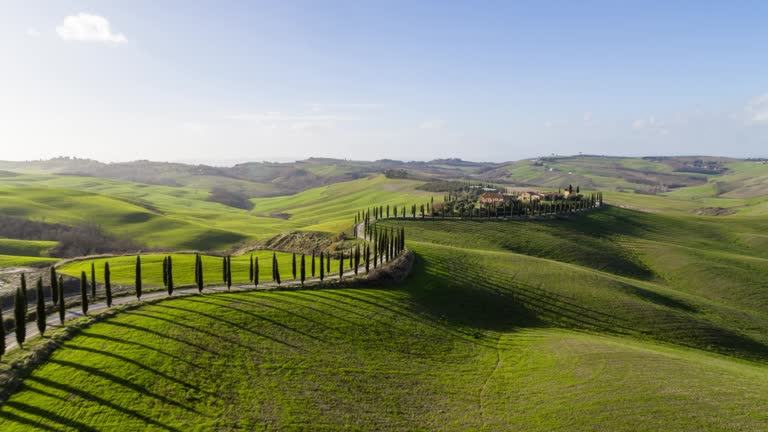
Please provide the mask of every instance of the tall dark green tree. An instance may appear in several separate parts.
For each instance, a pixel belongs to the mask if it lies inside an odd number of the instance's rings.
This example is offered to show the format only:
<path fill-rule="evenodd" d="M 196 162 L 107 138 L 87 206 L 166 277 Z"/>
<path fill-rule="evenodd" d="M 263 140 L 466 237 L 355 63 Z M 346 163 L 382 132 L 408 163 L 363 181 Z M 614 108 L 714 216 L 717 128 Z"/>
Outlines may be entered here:
<path fill-rule="evenodd" d="M 167 260 L 167 291 L 169 295 L 173 294 L 174 287 L 173 274 L 173 268 L 172 257 L 168 255 Z"/>
<path fill-rule="evenodd" d="M 81 306 L 83 315 L 87 315 L 88 309 L 87 285 L 87 277 L 85 271 L 81 271 L 80 289 L 81 293 Z"/>
<path fill-rule="evenodd" d="M 142 292 L 142 283 L 141 264 L 141 260 L 138 254 L 136 258 L 135 271 L 135 290 L 137 299 L 140 299 Z"/>
<path fill-rule="evenodd" d="M 326 255 L 326 272 L 330 277 L 331 271 L 331 259 L 330 255 Z"/>
<path fill-rule="evenodd" d="M 108 262 L 105 262 L 104 271 L 105 296 L 106 298 L 107 306 L 110 307 L 112 306 L 112 301 L 111 278 L 111 274 L 109 264 Z"/>
<path fill-rule="evenodd" d="M 367 274 L 370 270 L 370 249 L 368 245 L 366 245 L 365 248 L 365 264 L 366 272 Z"/>
<path fill-rule="evenodd" d="M 95 265 L 92 261 L 91 266 L 91 279 L 90 283 L 91 289 L 91 299 L 95 301 L 96 297 L 96 291 L 97 285 L 96 280 Z"/>
<path fill-rule="evenodd" d="M 316 261 L 315 251 L 312 252 L 311 261 L 311 275 L 314 279 L 316 271 L 315 266 L 315 259 Z"/>
<path fill-rule="evenodd" d="M 14 311 L 15 335 L 18 345 L 23 348 L 23 344 L 26 338 L 26 322 L 27 308 L 26 285 L 26 279 L 24 274 L 22 272 L 21 279 L 21 286 L 18 287 L 14 298 Z"/>
<path fill-rule="evenodd" d="M 196 253 L 195 257 L 194 270 L 194 279 L 195 285 L 199 285 L 199 266 L 200 258 L 199 253 Z"/>
<path fill-rule="evenodd" d="M 253 256 L 251 253 L 249 263 L 250 261 L 249 270 L 249 282 L 253 282 L 254 278 L 254 267 Z"/>
<path fill-rule="evenodd" d="M 54 266 L 50 266 L 50 276 L 51 292 L 52 302 L 54 306 L 57 304 L 59 297 L 59 292 L 58 281 L 55 268 Z"/>
<path fill-rule="evenodd" d="M 297 268 L 296 255 L 294 252 L 292 255 L 292 271 L 293 279 L 296 280 L 297 276 Z"/>
<path fill-rule="evenodd" d="M 226 259 L 227 273 L 227 277 L 226 282 L 228 291 L 230 288 L 231 290 L 232 282 L 231 259 L 231 257 L 229 257 L 229 255 Z"/>
<path fill-rule="evenodd" d="M 167 256 L 163 258 L 162 269 L 163 284 L 167 289 L 168 285 L 168 277 L 167 279 L 168 271 L 168 256 Z"/>
<path fill-rule="evenodd" d="M 303 287 L 305 280 L 306 276 L 306 272 L 305 255 L 301 253 L 300 273 L 301 284 Z"/>
<path fill-rule="evenodd" d="M 278 261 L 276 257 L 275 255 L 275 271 L 276 281 L 279 286 L 281 283 L 281 277 L 279 269 Z"/>
<path fill-rule="evenodd" d="M 259 282 L 259 266 L 258 257 L 255 257 L 254 262 L 254 279 L 253 277 L 254 286 L 257 287 Z"/>
<path fill-rule="evenodd" d="M 198 254 L 196 254 L 196 281 L 199 292 L 202 292 L 204 285 L 204 274 L 202 261 L 202 257 Z"/>
<path fill-rule="evenodd" d="M 354 254 L 354 271 L 355 275 L 357 275 L 360 261 L 360 250 L 359 245 L 356 245 L 355 251 Z M 387 207 L 388 211 L 389 207 Z"/>
<path fill-rule="evenodd" d="M 322 250 L 320 253 L 319 269 L 320 271 L 320 279 L 321 283 L 324 279 L 325 267 L 324 258 L 324 254 Z"/>
<path fill-rule="evenodd" d="M 64 288 L 63 277 L 59 276 L 58 284 L 60 296 L 58 304 L 58 308 L 60 320 L 61 324 L 63 324 L 65 320 L 66 307 L 64 295 Z"/>
<path fill-rule="evenodd" d="M 344 268 L 343 264 L 344 260 L 344 254 L 342 250 L 341 255 L 339 261 L 339 280 L 341 281 L 343 278 L 343 272 Z"/>
<path fill-rule="evenodd" d="M 44 295 L 42 277 L 39 277 L 37 282 L 36 293 L 36 318 L 38 330 L 41 336 L 43 336 L 46 328 L 46 311 Z"/>

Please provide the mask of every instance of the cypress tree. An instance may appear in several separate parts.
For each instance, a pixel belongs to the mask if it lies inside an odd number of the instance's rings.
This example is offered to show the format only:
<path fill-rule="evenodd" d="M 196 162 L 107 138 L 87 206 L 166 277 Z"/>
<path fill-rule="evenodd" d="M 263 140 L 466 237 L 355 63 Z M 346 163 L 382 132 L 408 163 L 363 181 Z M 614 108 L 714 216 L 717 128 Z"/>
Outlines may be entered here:
<path fill-rule="evenodd" d="M 136 258 L 135 271 L 135 290 L 137 299 L 140 299 L 142 291 L 142 285 L 141 266 L 141 262 L 140 257 L 138 254 Z"/>
<path fill-rule="evenodd" d="M 366 272 L 367 274 L 370 270 L 370 249 L 368 245 L 366 245 L 365 248 L 365 264 Z"/>
<path fill-rule="evenodd" d="M 277 284 L 280 285 L 281 283 L 281 279 L 279 269 L 278 261 L 275 255 L 275 273 Z"/>
<path fill-rule="evenodd" d="M 197 255 L 197 280 L 198 292 L 202 292 L 204 285 L 204 274 L 202 261 L 202 257 L 198 254 Z"/>
<path fill-rule="evenodd" d="M 339 280 L 341 281 L 343 277 L 343 270 L 344 254 L 342 250 L 341 255 L 339 262 Z"/>
<path fill-rule="evenodd" d="M 354 257 L 354 271 L 355 275 L 357 275 L 360 261 L 360 252 L 359 245 L 357 245 L 355 250 Z"/>
<path fill-rule="evenodd" d="M 111 280 L 111 276 L 109 264 L 108 262 L 105 262 L 104 273 L 105 294 L 106 298 L 107 306 L 110 307 L 112 306 L 112 299 Z"/>
<path fill-rule="evenodd" d="M 196 285 L 198 285 L 199 279 L 199 269 L 198 265 L 200 258 L 198 253 L 196 253 L 194 267 L 194 281 Z"/>
<path fill-rule="evenodd" d="M 36 317 L 37 325 L 40 335 L 43 336 L 46 328 L 46 311 L 43 288 L 43 284 L 42 277 L 39 277 L 37 282 L 36 297 Z"/>
<path fill-rule="evenodd" d="M 254 276 L 253 280 L 254 284 L 254 287 L 257 287 L 259 282 L 259 267 L 258 258 L 257 256 L 254 260 Z"/>
<path fill-rule="evenodd" d="M 327 255 L 326 258 L 326 272 L 329 276 L 331 273 L 331 259 L 330 255 Z"/>
<path fill-rule="evenodd" d="M 91 299 L 95 301 L 96 297 L 96 286 L 97 286 L 95 274 L 95 265 L 92 261 L 91 266 Z"/>
<path fill-rule="evenodd" d="M 51 265 L 50 270 L 50 276 L 51 290 L 52 302 L 54 306 L 57 304 L 59 297 L 59 290 L 57 277 L 55 267 Z"/>
<path fill-rule="evenodd" d="M 63 281 L 63 277 L 59 276 L 58 286 L 59 288 L 60 296 L 58 304 L 59 308 L 59 315 L 61 324 L 63 324 L 65 320 L 66 307 L 65 302 L 63 287 L 64 287 Z"/>
<path fill-rule="evenodd" d="M 315 270 L 315 251 L 312 252 L 311 263 L 311 273 L 313 279 L 315 276 L 316 271 Z"/>
<path fill-rule="evenodd" d="M 320 253 L 319 271 L 320 269 L 320 279 L 321 283 L 324 279 L 325 267 L 324 258 L 324 254 L 322 250 Z"/>
<path fill-rule="evenodd" d="M 14 298 L 14 310 L 15 334 L 18 345 L 22 348 L 26 338 L 26 323 L 25 323 L 27 311 L 27 305 L 25 291 L 26 293 L 26 283 L 25 276 L 22 272 L 21 279 L 21 286 L 17 288 L 15 297 Z"/>
<path fill-rule="evenodd" d="M 378 248 L 374 243 L 373 266 L 375 270 L 377 267 L 378 252 Z"/>
<path fill-rule="evenodd" d="M 173 280 L 172 257 L 168 255 L 167 260 L 167 286 L 168 294 L 171 295 L 173 294 L 174 284 Z"/>
<path fill-rule="evenodd" d="M 300 271 L 301 284 L 303 287 L 306 275 L 305 259 L 305 255 L 303 253 L 301 256 Z"/>
<path fill-rule="evenodd" d="M 5 337 L 6 335 L 4 323 L 2 311 L 2 307 L 0 307 L 0 359 L 1 361 L 3 355 L 4 355 L 6 350 Z"/>
<path fill-rule="evenodd" d="M 276 253 L 273 252 L 273 279 L 279 286 L 281 283 L 280 273 L 279 270 L 279 265 L 278 261 L 276 257 Z"/>
<path fill-rule="evenodd" d="M 87 315 L 88 308 L 87 287 L 87 277 L 85 271 L 82 271 L 81 274 L 80 288 L 81 294 L 81 304 L 83 315 Z"/>
<path fill-rule="evenodd" d="M 253 256 L 251 253 L 250 258 L 249 277 L 249 281 L 252 282 L 253 282 L 254 278 L 254 269 Z"/>
<path fill-rule="evenodd" d="M 163 258 L 162 266 L 163 265 L 162 271 L 163 273 L 163 284 L 167 289 L 168 285 L 168 276 L 167 278 L 168 272 L 168 258 L 167 256 Z"/>
<path fill-rule="evenodd" d="M 296 258 L 296 254 L 294 252 L 292 255 L 292 270 L 293 280 L 296 280 L 297 272 Z"/>
<path fill-rule="evenodd" d="M 231 261 L 231 257 L 227 257 L 226 259 L 227 265 L 227 279 L 226 281 L 228 290 L 232 289 L 231 288 L 232 282 Z"/>

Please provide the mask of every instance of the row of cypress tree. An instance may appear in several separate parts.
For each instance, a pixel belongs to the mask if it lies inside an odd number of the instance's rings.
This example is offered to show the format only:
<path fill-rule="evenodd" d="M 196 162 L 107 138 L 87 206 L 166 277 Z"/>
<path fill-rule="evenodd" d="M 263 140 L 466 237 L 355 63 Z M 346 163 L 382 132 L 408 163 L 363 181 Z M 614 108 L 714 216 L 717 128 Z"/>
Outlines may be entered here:
<path fill-rule="evenodd" d="M 374 268 L 394 258 L 404 249 L 405 241 L 404 229 L 380 230 L 373 228 L 371 238 L 371 244 L 366 243 L 362 249 L 359 244 L 347 252 L 343 251 L 339 253 L 339 280 L 344 278 L 345 262 L 349 262 L 349 267 L 357 275 L 364 259 L 365 271 L 369 273 L 372 261 Z M 15 293 L 14 306 L 15 335 L 20 348 L 26 340 L 26 317 L 28 312 L 26 275 L 22 273 L 20 283 Z M 61 324 L 65 321 L 66 309 L 63 279 L 52 266 L 50 270 L 50 296 L 53 306 L 58 311 Z M 96 299 L 97 285 L 95 264 L 91 263 L 90 282 L 85 271 L 81 271 L 80 280 L 80 301 L 83 315 L 87 315 L 89 304 L 88 288 L 90 287 L 90 300 Z M 37 280 L 36 293 L 36 319 L 39 332 L 42 336 L 46 329 L 46 316 L 45 291 L 42 277 Z M 331 271 L 331 256 L 321 251 L 319 255 L 319 266 L 315 266 L 318 256 L 313 252 L 310 259 L 310 271 L 313 278 L 319 268 L 319 277 L 322 282 Z M 307 277 L 307 255 L 301 254 L 298 262 L 295 252 L 292 257 L 292 273 L 294 280 L 299 280 L 303 287 Z M 173 294 L 174 287 L 173 272 L 173 259 L 170 255 L 163 258 L 162 265 L 163 283 L 169 295 Z M 112 307 L 111 273 L 108 261 L 104 264 L 104 284 L 107 306 Z M 198 252 L 195 258 L 195 281 L 198 291 L 202 292 L 204 285 L 202 258 Z M 228 289 L 232 286 L 231 256 L 224 256 L 222 260 L 222 278 Z M 135 290 L 137 298 L 141 299 L 142 289 L 142 279 L 141 256 L 137 254 L 135 268 Z M 250 255 L 249 280 L 258 287 L 260 270 L 258 257 Z M 277 257 L 273 252 L 272 263 L 272 279 L 278 284 L 282 284 Z M 0 324 L 0 358 L 5 352 L 5 328 Z M 2 311 L 0 307 L 0 323 L 2 323 Z M 373 250 L 373 260 L 370 259 Z"/>
<path fill-rule="evenodd" d="M 530 202 L 518 201 L 509 201 L 499 205 L 474 206 L 474 204 L 460 204 L 455 201 L 446 201 L 438 209 L 434 204 L 434 198 L 425 204 L 412 204 L 408 213 L 414 220 L 418 215 L 423 219 L 429 216 L 433 218 L 460 218 L 477 216 L 482 217 L 534 216 L 570 213 L 581 210 L 595 208 L 601 206 L 603 202 L 603 193 L 598 191 L 585 196 L 577 200 L 566 200 L 558 202 L 551 202 L 535 200 Z M 366 236 L 370 236 L 371 220 L 378 220 L 392 217 L 405 219 L 407 217 L 405 204 L 401 207 L 385 205 L 358 211 L 354 217 L 354 236 L 357 237 L 357 226 L 362 223 Z M 571 185 L 569 191 L 574 192 Z"/>

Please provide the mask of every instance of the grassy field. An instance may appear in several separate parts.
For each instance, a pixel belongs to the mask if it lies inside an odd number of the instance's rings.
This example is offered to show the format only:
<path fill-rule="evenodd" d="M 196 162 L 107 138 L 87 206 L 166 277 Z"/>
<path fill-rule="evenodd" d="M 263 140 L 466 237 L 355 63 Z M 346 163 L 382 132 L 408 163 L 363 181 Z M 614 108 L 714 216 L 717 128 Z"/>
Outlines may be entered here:
<path fill-rule="evenodd" d="M 611 207 L 576 217 L 544 221 L 386 221 L 384 225 L 404 225 L 417 259 L 411 276 L 398 286 L 381 289 L 359 289 L 213 294 L 171 299 L 132 310 L 90 327 L 57 350 L 0 409 L 1 430 L 25 430 L 33 425 L 48 430 L 142 429 L 357 430 L 498 430 L 513 427 L 522 430 L 764 430 L 768 424 L 763 402 L 768 395 L 768 293 L 760 289 L 768 280 L 768 253 L 760 236 L 768 223 L 760 218 L 719 219 L 691 216 L 651 214 Z M 133 257 L 124 257 L 113 263 L 114 280 L 133 281 Z M 145 256 L 146 281 L 159 283 L 160 256 Z M 177 283 L 191 278 L 191 256 L 176 256 Z M 206 257 L 206 274 L 220 280 L 220 259 Z M 233 258 L 238 278 L 246 279 L 246 260 Z M 90 263 L 73 263 L 61 271 L 75 273 Z M 281 256 L 283 274 L 290 270 L 287 254 Z M 696 269 L 703 274 L 686 277 Z"/>
<path fill-rule="evenodd" d="M 0 254 L 11 255 L 15 255 L 37 257 L 41 257 L 46 256 L 48 251 L 58 243 L 54 241 L 38 241 L 26 240 L 6 239 L 0 238 Z"/>
<path fill-rule="evenodd" d="M 593 428 L 621 431 L 652 430 L 761 430 L 768 426 L 768 416 L 762 406 L 768 395 L 768 367 L 693 350 L 637 340 L 533 325 L 523 313 L 510 314 L 505 325 L 493 328 L 432 315 L 426 300 L 438 301 L 445 294 L 439 284 L 423 291 L 350 289 L 344 290 L 219 294 L 172 299 L 127 312 L 89 328 L 57 350 L 0 409 L 0 427 L 3 431 L 137 429 L 180 430 L 305 430 L 372 430 L 496 430 L 514 427 L 521 430 L 572 430 Z"/>
<path fill-rule="evenodd" d="M 0 267 L 17 267 L 30 266 L 43 265 L 57 262 L 59 260 L 54 258 L 36 257 L 13 255 L 6 255 L 0 254 Z"/>
<path fill-rule="evenodd" d="M 79 278 L 83 270 L 90 279 L 91 264 L 95 264 L 97 276 L 97 282 L 103 282 L 103 271 L 105 262 L 109 262 L 112 284 L 134 285 L 136 256 L 121 256 L 119 257 L 102 258 L 74 261 L 60 266 L 57 271 L 64 274 Z M 171 254 L 173 262 L 174 285 L 178 286 L 185 285 L 194 285 L 194 270 L 195 254 Z M 162 261 L 166 254 L 148 254 L 141 256 L 142 274 L 143 285 L 162 285 Z M 221 285 L 223 281 L 223 266 L 221 257 L 202 255 L 203 271 L 206 283 Z M 231 263 L 233 284 L 249 284 L 250 254 L 241 256 L 233 256 Z M 253 253 L 253 258 L 258 258 L 260 270 L 259 281 L 266 282 L 272 280 L 272 260 L 273 252 L 267 251 L 258 251 Z M 293 279 L 292 270 L 292 253 L 277 252 L 278 264 L 282 281 L 288 281 Z M 338 274 L 339 260 L 331 259 L 331 274 Z M 306 276 L 311 278 L 311 256 L 306 257 Z M 297 255 L 297 278 L 300 274 L 300 255 Z M 319 255 L 316 259 L 316 273 L 319 277 Z M 349 267 L 348 258 L 345 262 L 345 269 Z"/>

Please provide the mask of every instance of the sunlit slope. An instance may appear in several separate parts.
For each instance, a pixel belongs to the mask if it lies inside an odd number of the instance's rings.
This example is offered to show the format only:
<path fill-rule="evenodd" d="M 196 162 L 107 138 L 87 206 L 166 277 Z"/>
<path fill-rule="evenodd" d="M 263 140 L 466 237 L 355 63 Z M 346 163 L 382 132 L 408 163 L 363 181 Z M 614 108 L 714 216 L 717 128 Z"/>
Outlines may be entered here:
<path fill-rule="evenodd" d="M 430 302 L 435 314 L 466 321 L 475 304 L 474 317 L 495 327 L 515 316 L 522 317 L 523 322 L 628 334 L 752 358 L 768 358 L 768 292 L 763 288 L 768 282 L 768 266 L 762 250 L 752 255 L 749 246 L 737 242 L 749 225 L 717 224 L 709 218 L 659 216 L 613 208 L 572 219 L 543 222 L 507 222 L 389 221 L 385 225 L 404 224 L 410 244 L 419 256 L 417 267 L 423 266 L 423 273 L 417 272 L 411 287 L 415 296 L 426 290 L 444 290 L 445 303 Z M 764 222 L 760 221 L 751 228 L 761 228 Z"/>
<path fill-rule="evenodd" d="M 412 204 L 426 204 L 433 195 L 436 200 L 442 200 L 442 194 L 415 190 L 417 186 L 423 183 L 418 181 L 389 179 L 381 175 L 361 179 L 308 190 L 291 196 L 259 199 L 253 199 L 255 213 L 261 215 L 286 215 L 291 223 L 304 227 L 301 229 L 336 232 L 346 229 L 351 229 L 354 223 L 354 215 L 357 211 L 374 206 L 402 206 L 407 205 L 409 209 Z"/>
<path fill-rule="evenodd" d="M 47 252 L 58 243 L 54 241 L 17 240 L 15 239 L 6 239 L 0 238 L 0 254 L 28 256 L 35 257 L 46 256 Z"/>
<path fill-rule="evenodd" d="M 245 238 L 265 238 L 285 230 L 295 228 L 290 222 L 278 219 L 258 217 L 247 211 L 208 201 L 209 193 L 206 185 L 200 189 L 193 187 L 174 187 L 151 185 L 97 178 L 59 175 L 34 175 L 26 174 L 0 179 L 0 185 L 7 194 L 24 194 L 24 190 L 51 188 L 58 188 L 81 193 L 91 193 L 122 201 L 127 204 L 132 204 L 155 216 L 177 221 L 191 225 L 201 225 L 214 233 L 220 233 L 209 238 L 191 232 L 186 234 L 181 230 L 174 232 L 172 237 L 178 239 L 179 245 L 204 249 L 217 248 L 237 242 L 238 238 L 226 239 L 223 233 L 227 232 Z M 86 206 L 81 212 L 80 219 L 90 218 L 98 220 L 99 214 L 90 215 Z M 138 224 L 142 224 L 141 216 L 119 222 Z M 21 205 L 18 216 L 27 217 L 24 213 L 25 207 Z M 162 244 L 167 247 L 176 247 L 177 243 Z M 65 224 L 74 218 L 62 218 Z"/>
<path fill-rule="evenodd" d="M 136 309 L 90 327 L 55 352 L 0 409 L 0 427 L 3 431 L 50 430 L 158 429 L 163 430 L 305 430 L 375 429 L 380 430 L 560 430 L 760 430 L 768 427 L 763 403 L 768 397 L 768 368 L 685 349 L 556 329 L 475 329 L 431 316 L 403 290 L 350 290 L 223 294 L 174 299 Z"/>
<path fill-rule="evenodd" d="M 206 223 L 206 217 L 195 220 L 170 216 L 117 197 L 70 189 L 18 187 L 0 189 L 0 210 L 6 215 L 53 223 L 72 225 L 86 223 L 98 225 L 111 235 L 131 239 L 148 246 L 186 248 L 214 249 L 240 241 L 246 238 L 243 234 L 212 228 L 215 223 Z"/>

